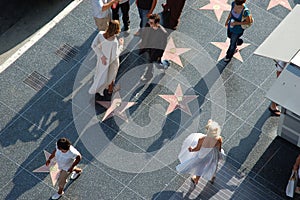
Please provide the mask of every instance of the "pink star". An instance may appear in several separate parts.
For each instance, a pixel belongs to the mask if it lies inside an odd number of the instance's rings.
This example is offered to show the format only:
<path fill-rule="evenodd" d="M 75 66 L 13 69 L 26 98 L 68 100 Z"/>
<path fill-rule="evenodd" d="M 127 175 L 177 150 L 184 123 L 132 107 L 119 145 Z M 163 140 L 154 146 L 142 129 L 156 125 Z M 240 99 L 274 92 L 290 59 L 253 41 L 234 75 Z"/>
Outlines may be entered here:
<path fill-rule="evenodd" d="M 115 115 L 119 116 L 122 119 L 127 122 L 128 122 L 127 116 L 126 115 L 125 110 L 137 103 L 135 102 L 123 102 L 121 98 L 119 93 L 116 93 L 114 97 L 111 102 L 109 101 L 97 101 L 97 103 L 98 103 L 104 107 L 108 109 L 107 110 L 102 120 L 102 121 Z"/>
<path fill-rule="evenodd" d="M 214 45 L 220 49 L 221 49 L 221 52 L 219 56 L 218 61 L 224 58 L 226 55 L 227 50 L 230 45 L 230 40 L 228 37 L 227 40 L 224 42 L 210 42 Z M 239 50 L 235 53 L 233 57 L 234 57 L 242 62 L 243 62 L 242 55 L 241 57 L 240 50 L 250 45 L 249 43 L 244 43 L 236 48 Z"/>
<path fill-rule="evenodd" d="M 57 159 L 53 158 L 50 163 L 49 166 L 44 165 L 34 170 L 33 172 L 50 172 L 50 174 L 53 186 L 55 186 L 56 183 L 59 177 L 60 171 L 58 168 L 58 163 L 57 165 L 56 160 Z M 44 151 L 44 152 L 46 160 L 48 159 L 51 154 L 45 150 Z"/>
<path fill-rule="evenodd" d="M 181 60 L 179 56 L 180 55 L 190 50 L 190 48 L 176 48 L 175 44 L 174 43 L 172 36 L 169 40 L 164 53 L 162 59 L 169 60 L 170 60 L 182 67 L 183 67 Z"/>
<path fill-rule="evenodd" d="M 176 95 L 158 95 L 170 103 L 165 115 L 167 115 L 174 111 L 174 110 L 178 108 L 190 115 L 192 115 L 192 114 L 187 104 L 198 97 L 198 95 L 183 95 L 182 90 L 180 85 L 179 83 L 176 89 L 175 94 Z"/>
<path fill-rule="evenodd" d="M 210 0 L 210 4 L 208 4 L 198 9 L 203 10 L 214 10 L 214 12 L 218 20 L 219 22 L 224 11 L 230 11 L 231 9 L 231 5 L 227 4 L 227 1 L 229 0 Z"/>
<path fill-rule="evenodd" d="M 278 5 L 281 5 L 286 8 L 290 10 L 292 10 L 292 9 L 288 1 L 289 0 L 270 0 L 267 10 L 268 10 Z"/>

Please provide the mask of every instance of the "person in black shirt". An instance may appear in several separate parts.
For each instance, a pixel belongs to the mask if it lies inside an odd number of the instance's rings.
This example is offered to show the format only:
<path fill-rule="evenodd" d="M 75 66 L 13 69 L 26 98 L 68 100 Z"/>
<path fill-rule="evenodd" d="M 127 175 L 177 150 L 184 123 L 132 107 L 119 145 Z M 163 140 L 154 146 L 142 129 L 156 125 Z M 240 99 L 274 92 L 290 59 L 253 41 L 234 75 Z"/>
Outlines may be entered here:
<path fill-rule="evenodd" d="M 175 30 L 176 30 L 178 25 L 180 16 L 182 12 L 186 0 L 166 0 L 166 3 L 164 4 L 162 4 L 163 9 L 163 13 L 167 13 L 168 15 L 168 25 L 164 27 L 169 28 Z"/>
<path fill-rule="evenodd" d="M 149 16 L 149 20 L 146 26 L 146 28 L 141 29 L 141 39 L 142 37 L 141 45 L 141 49 L 140 53 L 147 52 L 149 56 L 149 60 L 150 64 L 149 64 L 145 73 L 141 78 L 142 81 L 145 81 L 150 80 L 153 76 L 153 64 L 160 64 L 161 62 L 161 57 L 162 57 L 167 44 L 168 34 L 164 27 L 160 25 L 160 16 L 157 14 L 152 14 Z"/>
<path fill-rule="evenodd" d="M 149 17 L 152 13 L 155 8 L 156 4 L 157 4 L 157 0 L 136 0 L 136 3 L 138 10 L 141 21 L 140 22 L 140 28 L 141 28 L 145 27 Z M 139 30 L 138 32 L 135 33 L 136 36 L 139 36 L 140 34 Z"/>

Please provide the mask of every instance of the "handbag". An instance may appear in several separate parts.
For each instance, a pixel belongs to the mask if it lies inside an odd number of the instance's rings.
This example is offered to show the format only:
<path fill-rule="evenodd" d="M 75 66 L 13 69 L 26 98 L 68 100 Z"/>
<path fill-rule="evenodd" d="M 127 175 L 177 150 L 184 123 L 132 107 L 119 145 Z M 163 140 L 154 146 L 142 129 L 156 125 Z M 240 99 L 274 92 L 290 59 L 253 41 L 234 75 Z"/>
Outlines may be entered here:
<path fill-rule="evenodd" d="M 250 23 L 248 24 L 242 25 L 240 26 L 244 29 L 246 29 L 252 26 L 254 22 L 254 20 L 252 16 L 252 14 L 249 15 L 250 21 Z M 246 20 L 247 16 L 244 16 L 245 9 L 246 10 L 248 10 L 248 8 L 245 8 L 243 12 L 242 18 L 241 22 L 242 20 L 242 22 Z"/>
<path fill-rule="evenodd" d="M 286 195 L 289 197 L 293 198 L 297 182 L 298 177 L 295 171 L 292 171 L 292 173 L 289 179 L 286 189 Z"/>

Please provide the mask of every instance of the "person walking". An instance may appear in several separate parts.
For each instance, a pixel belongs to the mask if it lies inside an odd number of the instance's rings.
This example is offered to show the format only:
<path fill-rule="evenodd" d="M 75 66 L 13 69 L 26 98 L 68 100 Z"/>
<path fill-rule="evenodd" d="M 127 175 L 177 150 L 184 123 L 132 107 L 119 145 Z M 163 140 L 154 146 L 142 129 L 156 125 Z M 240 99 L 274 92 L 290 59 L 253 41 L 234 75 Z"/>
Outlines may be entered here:
<path fill-rule="evenodd" d="M 231 10 L 225 23 L 225 27 L 227 27 L 227 35 L 229 39 L 230 37 L 230 45 L 226 53 L 226 57 L 224 59 L 225 62 L 229 62 L 237 51 L 237 45 L 241 45 L 243 42 L 243 40 L 239 38 L 243 35 L 244 31 L 244 30 L 241 25 L 246 25 L 251 24 L 252 19 L 250 13 L 250 12 L 245 3 L 247 1 L 245 0 L 235 0 L 232 4 Z M 244 16 L 245 20 L 243 22 L 242 20 Z"/>
<path fill-rule="evenodd" d="M 152 14 L 149 16 L 149 20 L 145 27 L 141 32 L 141 37 L 142 39 L 140 47 L 140 54 L 141 54 L 147 51 L 150 64 L 148 64 L 146 71 L 142 77 L 141 78 L 142 81 L 146 81 L 150 80 L 153 76 L 153 65 L 157 64 L 161 64 L 161 57 L 162 57 L 167 44 L 168 34 L 164 27 L 160 25 L 160 16 L 157 14 Z"/>
<path fill-rule="evenodd" d="M 118 0 L 110 0 L 112 1 L 106 0 L 91 0 L 91 2 L 93 10 L 93 14 L 95 22 L 96 25 L 99 31 L 104 31 L 107 29 L 109 21 L 111 20 L 111 16 L 110 9 L 114 3 L 118 3 L 120 1 Z"/>
<path fill-rule="evenodd" d="M 122 19 L 124 26 L 122 30 L 122 31 L 129 32 L 130 26 L 129 13 L 130 7 L 129 0 L 120 0 L 120 1 L 113 4 L 111 8 L 112 10 L 112 19 L 115 20 L 119 20 L 119 9 L 121 9 L 122 15 Z"/>
<path fill-rule="evenodd" d="M 195 133 L 191 134 L 184 142 L 182 146 L 182 149 L 178 157 L 181 163 L 176 166 L 176 170 L 180 173 L 193 175 L 191 181 L 196 185 L 199 181 L 200 177 L 205 178 L 203 179 L 210 180 L 212 184 L 215 180 L 218 163 L 221 157 L 222 138 L 220 137 L 221 129 L 218 123 L 212 120 L 209 120 L 206 126 L 207 134 Z"/>
<path fill-rule="evenodd" d="M 157 0 L 136 0 L 136 4 L 138 9 L 140 20 L 140 29 L 141 29 L 146 26 L 148 19 L 153 12 L 157 3 Z M 140 34 L 140 30 L 135 33 L 135 36 L 139 36 Z"/>
<path fill-rule="evenodd" d="M 170 28 L 171 29 L 176 30 L 179 23 L 179 19 L 186 1 L 187 0 L 166 0 L 166 3 L 164 4 L 162 4 L 163 10 L 163 14 L 167 14 L 168 21 L 167 24 L 166 28 Z"/>
<path fill-rule="evenodd" d="M 123 38 L 117 39 L 117 36 L 120 32 L 120 24 L 118 20 L 111 20 L 107 29 L 105 32 L 101 31 L 98 34 L 95 38 L 92 44 L 92 48 L 95 52 L 97 57 L 97 63 L 94 77 L 94 81 L 89 91 L 90 94 L 94 94 L 98 93 L 102 96 L 104 96 L 104 89 L 108 89 L 108 95 L 112 95 L 114 88 L 114 81 L 116 77 L 118 71 L 119 65 L 119 55 L 123 49 L 123 45 L 124 41 Z"/>
<path fill-rule="evenodd" d="M 56 158 L 57 165 L 60 172 L 58 180 L 58 188 L 59 186 L 58 192 L 54 194 L 51 198 L 54 200 L 58 199 L 64 194 L 63 190 L 69 176 L 70 175 L 71 175 L 70 179 L 74 180 L 75 179 L 81 174 L 82 170 L 81 168 L 76 167 L 82 158 L 80 153 L 72 146 L 70 141 L 66 138 L 61 138 L 57 141 L 56 146 L 56 148 L 49 157 L 46 162 L 46 166 L 49 166 L 51 159 Z"/>

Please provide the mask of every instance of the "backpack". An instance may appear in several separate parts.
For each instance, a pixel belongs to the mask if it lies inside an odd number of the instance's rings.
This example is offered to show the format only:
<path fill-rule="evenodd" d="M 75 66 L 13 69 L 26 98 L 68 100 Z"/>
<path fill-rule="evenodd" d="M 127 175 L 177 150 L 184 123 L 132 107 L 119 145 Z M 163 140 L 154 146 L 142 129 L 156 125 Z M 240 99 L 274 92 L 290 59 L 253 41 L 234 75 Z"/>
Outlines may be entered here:
<path fill-rule="evenodd" d="M 250 19 L 250 24 L 245 25 L 241 25 L 242 28 L 245 29 L 249 28 L 251 25 L 252 27 L 252 25 L 254 22 L 254 17 L 253 19 L 252 14 L 249 15 Z M 243 12 L 242 21 L 241 19 L 242 23 L 246 18 L 246 16 L 244 16 L 245 9 L 246 10 L 250 10 L 247 8 L 245 8 Z"/>

